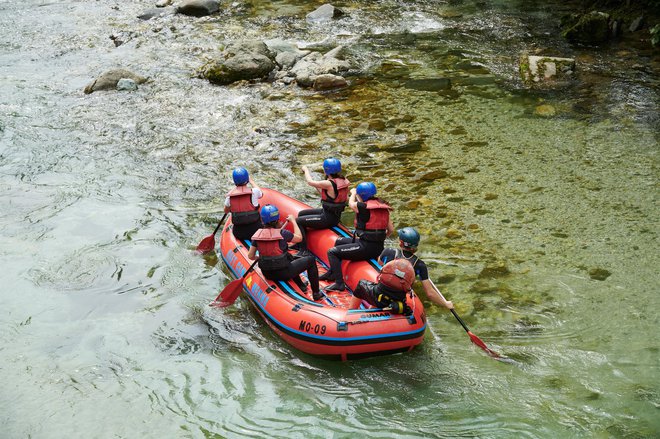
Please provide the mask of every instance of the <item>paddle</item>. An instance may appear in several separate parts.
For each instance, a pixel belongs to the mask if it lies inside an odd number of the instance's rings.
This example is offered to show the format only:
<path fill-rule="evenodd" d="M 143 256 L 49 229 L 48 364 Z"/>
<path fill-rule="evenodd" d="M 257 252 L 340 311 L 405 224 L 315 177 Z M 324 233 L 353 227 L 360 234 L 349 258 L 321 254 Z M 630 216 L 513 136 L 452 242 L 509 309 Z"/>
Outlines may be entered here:
<path fill-rule="evenodd" d="M 486 352 L 492 357 L 496 359 L 504 361 L 509 359 L 502 357 L 497 353 L 488 348 L 484 342 L 481 339 L 471 332 L 467 326 L 453 308 L 450 310 L 469 336 L 472 342 Z M 435 284 L 431 281 L 432 286 L 441 297 L 446 301 L 446 300 Z"/>
<path fill-rule="evenodd" d="M 242 284 L 246 277 L 254 268 L 258 262 L 257 258 L 246 271 L 241 278 L 239 278 L 227 284 L 214 301 L 209 304 L 209 306 L 222 308 L 230 306 L 236 301 L 242 290 Z M 280 230 L 285 228 L 289 221 L 287 219 L 281 227 Z"/>
<path fill-rule="evenodd" d="M 258 260 L 255 260 L 243 275 L 243 276 L 227 284 L 214 301 L 208 305 L 212 307 L 221 307 L 219 308 L 227 307 L 233 304 L 241 293 L 243 286 L 243 282 L 248 274 L 252 271 L 258 262 Z"/>
<path fill-rule="evenodd" d="M 213 250 L 215 246 L 215 242 L 214 238 L 219 229 L 229 213 L 225 213 L 221 219 L 219 223 L 211 235 L 204 238 L 198 245 L 196 250 L 201 253 L 207 253 Z"/>

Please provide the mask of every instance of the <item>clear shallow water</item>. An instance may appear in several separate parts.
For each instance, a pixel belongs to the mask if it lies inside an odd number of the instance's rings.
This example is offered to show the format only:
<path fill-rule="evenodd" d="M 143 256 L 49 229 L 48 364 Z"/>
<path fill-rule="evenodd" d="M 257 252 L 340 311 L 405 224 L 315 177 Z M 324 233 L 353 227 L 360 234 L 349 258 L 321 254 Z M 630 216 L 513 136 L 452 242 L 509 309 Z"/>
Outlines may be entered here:
<path fill-rule="evenodd" d="M 212 21 L 175 17 L 145 23 L 134 19 L 150 3 L 76 2 L 62 3 L 0 2 L 0 127 L 1 327 L 0 368 L 5 384 L 0 394 L 0 422 L 7 437 L 71 437 L 71 432 L 100 437 L 356 437 L 654 437 L 659 433 L 657 270 L 657 76 L 646 72 L 658 65 L 643 52 L 624 55 L 616 47 L 597 52 L 572 49 L 544 32 L 552 24 L 545 6 L 530 5 L 525 14 L 506 13 L 497 5 L 380 2 L 349 6 L 349 19 L 309 26 L 299 19 L 309 9 L 281 2 L 234 7 Z M 422 254 L 439 284 L 477 335 L 493 348 L 518 360 L 520 367 L 497 363 L 480 353 L 448 312 L 429 306 L 430 330 L 422 347 L 410 354 L 342 364 L 323 361 L 296 352 L 280 341 L 244 301 L 221 313 L 204 307 L 228 280 L 221 266 L 190 251 L 216 224 L 231 167 L 246 164 L 259 181 L 310 201 L 314 200 L 297 173 L 299 166 L 338 153 L 345 157 L 352 181 L 370 177 L 397 208 L 396 225 L 417 225 L 424 234 Z M 261 39 L 279 37 L 310 45 L 348 44 L 366 72 L 348 92 L 321 96 L 276 85 L 216 88 L 192 76 L 204 58 L 225 41 L 244 35 Z M 517 56 L 527 46 L 548 46 L 583 59 L 584 84 L 564 92 L 535 94 L 521 91 L 514 72 Z M 83 96 L 83 86 L 103 71 L 120 65 L 153 78 L 136 93 L 102 92 Z M 444 95 L 405 88 L 408 78 L 450 76 L 454 90 Z M 511 274 L 495 278 L 479 276 L 485 266 L 505 265 Z M 553 105 L 557 115 L 545 119 L 534 114 L 538 104 Z M 588 271 L 598 267 L 613 273 L 604 281 L 591 280 Z M 129 41 L 116 49 L 109 36 L 115 32 Z M 647 67 L 631 69 L 630 58 Z"/>

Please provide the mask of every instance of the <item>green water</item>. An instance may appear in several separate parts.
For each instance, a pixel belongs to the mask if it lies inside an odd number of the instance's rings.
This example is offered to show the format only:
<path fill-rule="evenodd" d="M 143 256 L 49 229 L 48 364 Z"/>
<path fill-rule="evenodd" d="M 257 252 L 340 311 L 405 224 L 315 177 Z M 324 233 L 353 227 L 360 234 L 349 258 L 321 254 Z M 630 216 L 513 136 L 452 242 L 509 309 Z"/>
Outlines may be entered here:
<path fill-rule="evenodd" d="M 604 437 L 657 437 L 660 433 L 658 314 L 658 56 L 637 44 L 592 49 L 569 47 L 552 33 L 562 5 L 543 2 L 346 2 L 347 19 L 308 26 L 301 17 L 321 2 L 253 2 L 228 5 L 218 18 L 197 20 L 180 16 L 145 22 L 135 19 L 151 2 L 0 2 L 0 286 L 0 299 L 0 427 L 7 438 L 108 437 Z M 352 181 L 372 180 L 395 209 L 395 226 L 414 225 L 424 234 L 420 251 L 434 279 L 473 331 L 492 348 L 518 361 L 516 366 L 493 361 L 474 346 L 449 312 L 428 304 L 429 330 L 423 345 L 412 353 L 347 363 L 328 362 L 299 353 L 280 340 L 244 300 L 223 312 L 205 307 L 229 278 L 215 258 L 202 259 L 190 250 L 216 226 L 232 167 L 246 165 L 257 181 L 312 203 L 316 200 L 299 173 L 301 164 L 317 162 L 331 154 L 341 157 Z M 317 48 L 345 44 L 361 69 L 348 90 L 322 95 L 292 87 L 269 84 L 218 88 L 194 77 L 194 70 L 223 43 L 241 37 L 263 39 L 279 37 Z M 562 90 L 526 91 L 517 80 L 516 64 L 521 51 L 539 48 L 578 58 L 579 82 Z M 84 96 L 82 88 L 103 71 L 122 66 L 152 79 L 135 93 L 101 92 Z M 451 91 L 425 92 L 410 87 L 411 78 L 449 77 Z M 127 42 L 115 48 L 110 35 L 119 34 Z"/>

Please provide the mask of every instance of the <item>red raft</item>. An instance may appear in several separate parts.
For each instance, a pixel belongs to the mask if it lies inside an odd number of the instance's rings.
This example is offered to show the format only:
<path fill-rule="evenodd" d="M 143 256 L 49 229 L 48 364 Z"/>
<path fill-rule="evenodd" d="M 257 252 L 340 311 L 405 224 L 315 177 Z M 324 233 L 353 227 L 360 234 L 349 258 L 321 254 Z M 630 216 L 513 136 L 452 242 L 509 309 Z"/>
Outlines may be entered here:
<path fill-rule="evenodd" d="M 408 317 L 378 308 L 365 308 L 364 302 L 359 309 L 348 309 L 353 297 L 349 291 L 327 293 L 323 300 L 315 303 L 311 298 L 311 287 L 305 294 L 291 281 L 268 281 L 257 267 L 243 281 L 243 289 L 262 317 L 277 334 L 294 347 L 309 354 L 344 360 L 409 351 L 422 342 L 426 325 L 426 318 L 423 305 L 416 295 L 408 296 L 407 302 L 414 313 Z M 236 278 L 241 277 L 253 262 L 247 258 L 250 241 L 238 241 L 231 232 L 232 224 L 228 220 L 222 231 L 220 246 L 222 259 Z M 327 251 L 339 237 L 352 235 L 342 224 L 331 229 L 308 230 L 308 248 L 316 257 L 320 275 L 327 271 L 328 266 Z M 353 262 L 343 261 L 343 271 L 346 285 L 350 290 L 354 289 L 360 279 L 375 280 L 380 267 L 375 260 Z M 272 204 L 278 207 L 281 219 L 290 214 L 296 216 L 299 211 L 310 207 L 275 190 L 263 189 L 264 194 L 260 205 Z M 328 282 L 320 282 L 322 287 Z M 290 223 L 287 228 L 292 231 Z"/>

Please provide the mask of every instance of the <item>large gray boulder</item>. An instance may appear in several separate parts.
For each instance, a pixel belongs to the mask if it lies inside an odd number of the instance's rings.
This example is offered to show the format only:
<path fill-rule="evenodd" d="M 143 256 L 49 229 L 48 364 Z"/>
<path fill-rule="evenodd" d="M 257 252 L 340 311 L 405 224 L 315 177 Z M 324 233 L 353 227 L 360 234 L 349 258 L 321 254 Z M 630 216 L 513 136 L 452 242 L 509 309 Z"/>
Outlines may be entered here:
<path fill-rule="evenodd" d="M 141 84 L 147 81 L 147 78 L 143 77 L 124 69 L 114 69 L 104 73 L 85 87 L 84 93 L 89 94 L 95 91 L 104 90 L 115 90 L 120 79 L 124 78 L 133 80 L 137 84 Z"/>
<path fill-rule="evenodd" d="M 270 51 L 275 54 L 275 61 L 280 68 L 287 70 L 291 68 L 298 61 L 310 53 L 310 50 L 300 50 L 297 45 L 280 39 L 266 40 L 265 43 Z"/>
<path fill-rule="evenodd" d="M 312 87 L 317 76 L 325 74 L 340 75 L 350 70 L 351 66 L 350 62 L 343 59 L 343 47 L 339 46 L 324 55 L 318 52 L 312 52 L 296 63 L 290 70 L 289 74 L 295 76 L 297 84 L 303 87 Z"/>
<path fill-rule="evenodd" d="M 230 44 L 223 53 L 221 59 L 212 61 L 203 66 L 200 72 L 201 76 L 216 84 L 223 85 L 227 85 L 237 81 L 244 80 L 261 79 L 267 77 L 276 67 L 274 59 L 274 55 L 263 42 L 257 41 L 244 41 Z"/>
<path fill-rule="evenodd" d="M 206 16 L 211 15 L 219 11 L 219 2 L 215 0 L 184 0 L 177 8 L 177 12 L 181 14 L 191 16 L 198 17 L 202 17 Z"/>

